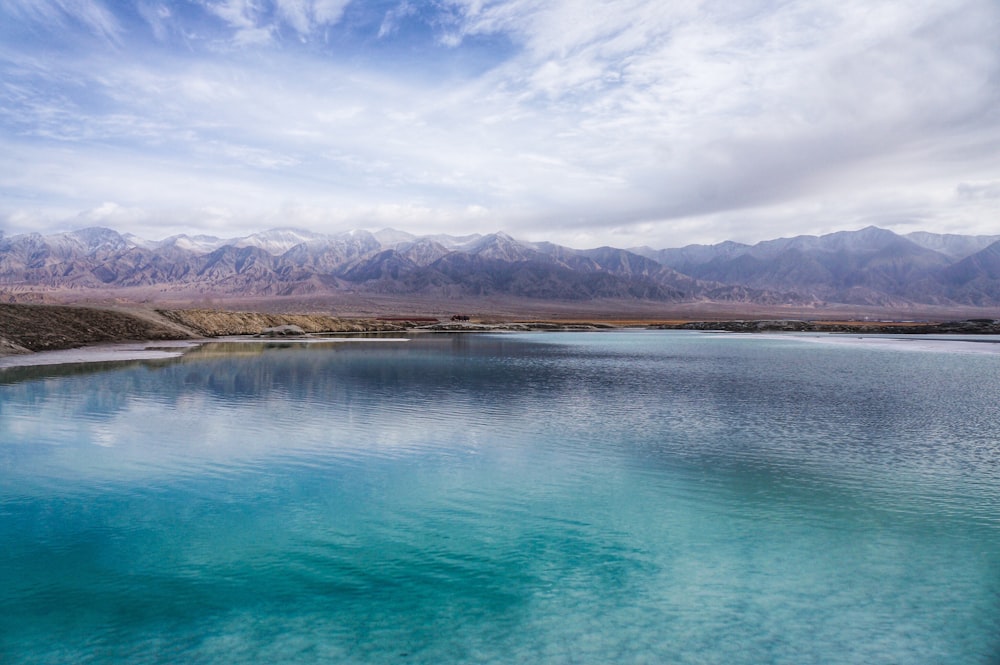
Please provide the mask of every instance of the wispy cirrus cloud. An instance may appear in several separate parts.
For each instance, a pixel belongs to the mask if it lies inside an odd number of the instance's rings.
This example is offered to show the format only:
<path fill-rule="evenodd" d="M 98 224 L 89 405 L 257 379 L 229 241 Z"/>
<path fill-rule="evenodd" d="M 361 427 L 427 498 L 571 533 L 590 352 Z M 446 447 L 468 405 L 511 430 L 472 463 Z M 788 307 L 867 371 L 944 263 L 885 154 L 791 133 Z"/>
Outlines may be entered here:
<path fill-rule="evenodd" d="M 301 38 L 306 38 L 316 31 L 337 23 L 341 18 L 350 0 L 274 0 L 268 3 L 257 0 L 201 0 L 208 11 L 224 21 L 232 31 L 232 43 L 238 46 L 270 43 L 282 29 L 289 28 Z"/>
<path fill-rule="evenodd" d="M 407 0 L 404 0 L 396 6 L 386 11 L 378 32 L 378 38 L 381 39 L 393 34 L 398 30 L 400 22 L 407 17 L 412 16 L 418 12 L 416 6 Z"/>
<path fill-rule="evenodd" d="M 43 27 L 71 30 L 76 26 L 81 26 L 99 38 L 111 44 L 118 44 L 123 29 L 113 12 L 100 0 L 8 0 L 6 10 L 15 18 L 27 24 L 37 24 Z"/>
<path fill-rule="evenodd" d="M 235 45 L 242 46 L 249 46 L 269 43 L 272 38 L 275 25 L 268 21 L 263 20 L 264 16 L 258 3 L 253 0 L 220 0 L 214 1 L 206 0 L 205 7 L 213 14 L 225 22 L 233 32 L 232 40 Z"/>

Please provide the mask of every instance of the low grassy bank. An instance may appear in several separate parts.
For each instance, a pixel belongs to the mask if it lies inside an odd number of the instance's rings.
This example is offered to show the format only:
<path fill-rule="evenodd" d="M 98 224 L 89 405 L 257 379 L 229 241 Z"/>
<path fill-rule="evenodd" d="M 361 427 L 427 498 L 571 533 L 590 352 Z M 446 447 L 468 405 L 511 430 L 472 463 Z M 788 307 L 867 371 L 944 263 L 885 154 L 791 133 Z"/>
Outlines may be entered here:
<path fill-rule="evenodd" d="M 250 335 L 259 334 L 263 329 L 286 325 L 296 325 L 307 333 L 334 332 L 387 332 L 405 330 L 413 327 L 414 323 L 405 319 L 382 320 L 376 319 L 342 318 L 327 315 L 305 314 L 286 314 L 251 312 L 239 312 L 204 309 L 184 309 L 168 310 L 156 310 L 157 314 L 202 336 L 211 337 L 233 335 Z"/>

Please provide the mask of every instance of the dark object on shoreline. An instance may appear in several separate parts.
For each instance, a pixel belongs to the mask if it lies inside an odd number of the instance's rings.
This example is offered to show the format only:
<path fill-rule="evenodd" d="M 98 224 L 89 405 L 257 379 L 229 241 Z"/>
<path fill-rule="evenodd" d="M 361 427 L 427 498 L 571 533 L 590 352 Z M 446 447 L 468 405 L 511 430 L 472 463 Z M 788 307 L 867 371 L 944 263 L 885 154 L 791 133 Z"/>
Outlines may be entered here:
<path fill-rule="evenodd" d="M 299 326 L 292 324 L 285 324 L 287 325 L 282 325 L 263 329 L 257 336 L 260 337 L 276 337 L 305 336 L 306 332 Z"/>

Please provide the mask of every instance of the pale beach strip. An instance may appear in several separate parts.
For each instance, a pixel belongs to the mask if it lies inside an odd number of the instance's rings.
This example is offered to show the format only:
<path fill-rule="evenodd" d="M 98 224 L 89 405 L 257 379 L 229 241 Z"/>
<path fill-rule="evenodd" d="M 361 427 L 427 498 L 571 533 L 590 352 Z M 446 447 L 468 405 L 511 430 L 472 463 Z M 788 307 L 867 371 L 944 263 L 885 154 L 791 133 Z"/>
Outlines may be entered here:
<path fill-rule="evenodd" d="M 409 338 L 395 337 L 376 338 L 350 337 L 261 338 L 254 336 L 229 336 L 196 341 L 174 340 L 139 342 L 130 342 L 90 345 L 71 349 L 26 353 L 0 356 L 0 371 L 6 368 L 150 360 L 162 360 L 178 358 L 194 348 L 217 343 L 236 343 L 278 345 L 294 344 L 301 345 L 353 343 L 406 342 Z"/>

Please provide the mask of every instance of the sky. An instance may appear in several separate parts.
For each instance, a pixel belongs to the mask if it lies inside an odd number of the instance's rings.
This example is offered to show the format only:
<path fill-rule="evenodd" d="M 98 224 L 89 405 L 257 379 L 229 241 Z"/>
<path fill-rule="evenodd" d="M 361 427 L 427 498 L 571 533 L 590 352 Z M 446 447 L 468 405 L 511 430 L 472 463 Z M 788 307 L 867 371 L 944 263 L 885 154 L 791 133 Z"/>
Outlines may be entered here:
<path fill-rule="evenodd" d="M 0 0 L 0 230 L 8 235 L 105 226 L 154 240 L 181 233 L 234 237 L 271 228 L 298 228 L 325 233 L 390 227 L 418 234 L 504 231 L 522 240 L 548 240 L 580 249 L 603 245 L 668 247 L 733 240 L 744 242 L 878 226 L 896 231 L 1000 235 L 1000 3 L 996 0 L 35 0 Z"/>

